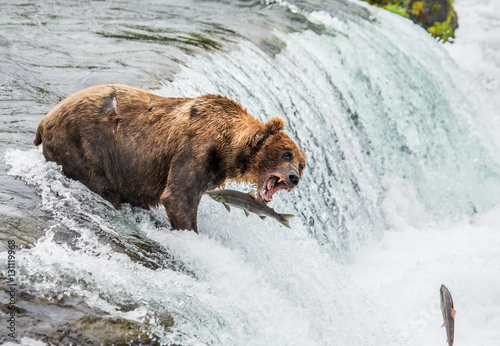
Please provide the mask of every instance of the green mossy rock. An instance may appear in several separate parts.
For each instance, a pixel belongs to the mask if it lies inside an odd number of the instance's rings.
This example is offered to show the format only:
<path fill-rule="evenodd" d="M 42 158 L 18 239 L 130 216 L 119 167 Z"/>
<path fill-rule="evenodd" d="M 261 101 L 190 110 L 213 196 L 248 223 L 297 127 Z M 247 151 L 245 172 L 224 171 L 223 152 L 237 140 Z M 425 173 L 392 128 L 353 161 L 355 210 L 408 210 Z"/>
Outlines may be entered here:
<path fill-rule="evenodd" d="M 424 28 L 435 37 L 445 42 L 455 37 L 455 31 L 458 27 L 457 15 L 453 7 L 453 0 L 368 0 L 364 0 L 371 4 L 385 9 L 410 19 Z"/>

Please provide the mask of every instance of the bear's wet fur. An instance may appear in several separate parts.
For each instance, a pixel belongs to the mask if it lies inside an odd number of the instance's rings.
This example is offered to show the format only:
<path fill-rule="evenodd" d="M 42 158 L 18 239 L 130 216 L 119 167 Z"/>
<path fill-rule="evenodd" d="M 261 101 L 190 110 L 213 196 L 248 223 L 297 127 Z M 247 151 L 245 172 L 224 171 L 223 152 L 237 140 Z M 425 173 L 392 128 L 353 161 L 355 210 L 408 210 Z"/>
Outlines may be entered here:
<path fill-rule="evenodd" d="M 302 150 L 283 132 L 285 122 L 280 118 L 274 118 L 264 123 L 255 119 L 238 103 L 220 95 L 206 95 L 194 98 L 167 98 L 125 85 L 103 85 L 89 88 L 67 97 L 42 119 L 36 131 L 35 145 L 43 144 L 43 153 L 46 159 L 61 165 L 65 175 L 81 182 L 94 192 L 100 195 L 118 209 L 121 203 L 147 208 L 164 204 L 172 229 L 188 229 L 197 231 L 197 210 L 203 192 L 222 186 L 228 180 L 255 184 L 259 190 L 259 198 L 267 202 L 277 190 L 285 188 L 289 190 L 297 184 L 305 167 L 306 159 Z"/>

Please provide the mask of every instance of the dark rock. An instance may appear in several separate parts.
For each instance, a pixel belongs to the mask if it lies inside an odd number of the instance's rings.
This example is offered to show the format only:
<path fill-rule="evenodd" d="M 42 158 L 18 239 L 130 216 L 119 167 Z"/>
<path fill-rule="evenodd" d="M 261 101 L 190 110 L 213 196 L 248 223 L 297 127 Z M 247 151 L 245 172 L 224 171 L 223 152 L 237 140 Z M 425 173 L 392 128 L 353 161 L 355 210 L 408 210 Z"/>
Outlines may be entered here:
<path fill-rule="evenodd" d="M 15 329 L 15 339 L 5 333 L 0 336 L 0 344 L 9 341 L 15 341 L 25 337 L 46 342 L 52 345 L 66 345 L 70 344 L 87 345 L 159 345 L 159 339 L 154 333 L 155 326 L 149 324 L 112 316 L 101 310 L 90 307 L 82 297 L 74 296 L 51 297 L 30 291 L 22 285 L 9 286 L 3 277 L 0 281 L 0 298 L 3 302 L 0 306 L 0 314 L 3 320 L 7 320 L 14 310 Z M 166 329 L 174 325 L 173 318 L 167 313 L 161 316 L 162 327 Z M 13 310 L 8 303 L 11 289 L 15 290 L 16 301 Z"/>

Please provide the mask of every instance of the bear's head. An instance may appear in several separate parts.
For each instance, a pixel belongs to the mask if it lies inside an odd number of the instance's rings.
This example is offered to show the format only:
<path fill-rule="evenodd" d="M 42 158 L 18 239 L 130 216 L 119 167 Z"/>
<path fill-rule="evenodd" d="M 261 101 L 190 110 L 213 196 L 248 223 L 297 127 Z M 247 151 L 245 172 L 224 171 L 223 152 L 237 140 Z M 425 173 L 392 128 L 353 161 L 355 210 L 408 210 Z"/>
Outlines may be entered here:
<path fill-rule="evenodd" d="M 306 159 L 305 154 L 283 130 L 285 125 L 284 120 L 278 117 L 267 121 L 253 139 L 255 147 L 257 151 L 253 157 L 252 162 L 247 173 L 248 181 L 256 185 L 258 198 L 264 203 L 268 203 L 272 200 L 273 194 L 280 190 L 285 189 L 289 191 L 295 187 L 299 182 L 306 165 Z"/>

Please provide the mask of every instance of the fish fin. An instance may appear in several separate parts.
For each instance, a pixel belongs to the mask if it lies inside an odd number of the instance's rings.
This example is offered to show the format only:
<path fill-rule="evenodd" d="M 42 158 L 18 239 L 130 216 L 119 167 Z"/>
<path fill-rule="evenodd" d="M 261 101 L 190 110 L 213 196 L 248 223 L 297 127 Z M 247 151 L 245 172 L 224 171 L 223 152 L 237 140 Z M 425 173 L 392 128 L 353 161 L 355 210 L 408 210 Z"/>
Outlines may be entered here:
<path fill-rule="evenodd" d="M 259 216 L 263 221 L 266 217 L 267 216 L 263 216 L 259 215 Z"/>
<path fill-rule="evenodd" d="M 455 311 L 452 307 L 451 309 L 451 313 L 450 314 L 453 319 L 454 319 L 456 314 L 456 309 Z"/>
<path fill-rule="evenodd" d="M 445 323 L 443 323 L 441 327 L 441 328 L 445 327 Z"/>
<path fill-rule="evenodd" d="M 253 199 L 257 199 L 257 197 L 256 190 L 250 190 L 252 191 L 248 192 L 248 196 L 249 194 Z"/>
<path fill-rule="evenodd" d="M 291 228 L 290 223 L 289 225 L 289 220 L 293 217 L 295 216 L 291 214 L 281 214 L 281 216 L 282 216 L 284 220 L 279 222 L 281 223 L 285 226 L 289 228 Z"/>
<path fill-rule="evenodd" d="M 230 211 L 231 210 L 229 205 L 227 203 L 223 203 L 223 204 L 228 211 Z"/>
<path fill-rule="evenodd" d="M 245 215 L 248 217 L 250 214 L 247 210 L 244 210 Z"/>

